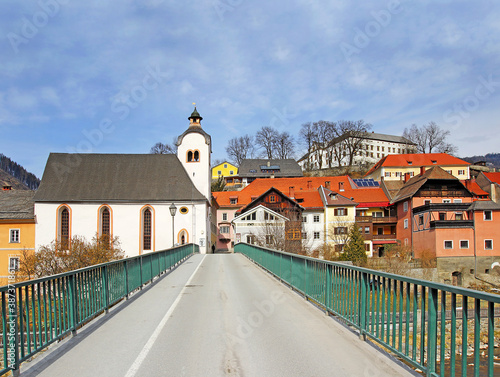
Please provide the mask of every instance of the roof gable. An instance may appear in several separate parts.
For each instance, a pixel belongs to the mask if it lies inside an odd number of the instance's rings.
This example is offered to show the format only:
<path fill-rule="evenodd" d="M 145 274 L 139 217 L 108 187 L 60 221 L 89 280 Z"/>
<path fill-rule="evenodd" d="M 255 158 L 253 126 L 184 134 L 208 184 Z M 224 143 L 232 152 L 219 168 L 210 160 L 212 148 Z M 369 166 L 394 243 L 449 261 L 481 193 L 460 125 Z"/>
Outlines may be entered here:
<path fill-rule="evenodd" d="M 35 196 L 35 202 L 61 202 L 84 201 L 113 202 L 148 202 L 177 200 L 202 201 L 206 199 L 196 188 L 176 155 L 168 154 L 76 154 L 51 153 L 48 159 L 40 186 Z"/>
<path fill-rule="evenodd" d="M 299 177 L 303 176 L 302 170 L 298 164 L 294 159 L 244 159 L 239 166 L 238 175 L 241 177 L 267 177 L 271 176 L 280 177 Z"/>

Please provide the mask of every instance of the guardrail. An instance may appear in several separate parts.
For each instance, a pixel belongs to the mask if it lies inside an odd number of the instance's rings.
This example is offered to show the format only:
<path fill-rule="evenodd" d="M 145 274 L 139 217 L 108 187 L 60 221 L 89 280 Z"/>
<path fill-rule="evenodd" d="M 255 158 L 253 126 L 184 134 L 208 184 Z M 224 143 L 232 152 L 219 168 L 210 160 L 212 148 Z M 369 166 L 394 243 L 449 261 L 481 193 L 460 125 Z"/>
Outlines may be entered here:
<path fill-rule="evenodd" d="M 113 305 L 133 292 L 183 261 L 194 253 L 200 252 L 198 245 L 188 244 L 174 248 L 145 254 L 38 279 L 0 287 L 2 326 L 2 343 L 3 348 L 0 375 L 12 370 L 17 376 L 20 364 L 51 344 L 71 333 L 75 334 L 78 329 L 98 315 L 106 311 Z"/>
<path fill-rule="evenodd" d="M 235 252 L 241 253 L 302 294 L 358 330 L 362 338 L 370 338 L 428 376 L 492 376 L 500 374 L 500 365 L 494 362 L 495 341 L 499 344 L 500 334 L 499 313 L 500 296 L 483 292 L 420 280 L 353 266 L 316 259 L 241 243 L 235 245 Z"/>

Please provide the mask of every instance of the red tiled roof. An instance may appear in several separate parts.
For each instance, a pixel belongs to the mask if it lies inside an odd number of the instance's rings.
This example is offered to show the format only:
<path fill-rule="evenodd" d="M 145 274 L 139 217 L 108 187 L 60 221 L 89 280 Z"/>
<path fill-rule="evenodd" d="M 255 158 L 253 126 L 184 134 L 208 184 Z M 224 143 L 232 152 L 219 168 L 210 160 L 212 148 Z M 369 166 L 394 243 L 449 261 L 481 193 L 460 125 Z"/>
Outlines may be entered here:
<path fill-rule="evenodd" d="M 372 167 L 366 175 L 373 173 L 376 170 L 381 167 L 406 167 L 410 166 L 417 167 L 424 166 L 455 165 L 470 165 L 470 163 L 445 153 L 419 153 L 417 154 L 400 154 L 388 155 L 381 159 Z"/>
<path fill-rule="evenodd" d="M 491 172 L 483 172 L 484 175 L 492 182 L 499 183 L 500 185 L 500 173 L 496 172 L 495 173 Z"/>
<path fill-rule="evenodd" d="M 481 189 L 481 187 L 477 184 L 476 180 L 470 179 L 472 180 L 467 181 L 465 180 L 461 180 L 461 183 L 470 191 L 475 195 L 478 196 L 487 196 L 490 194 L 489 193 Z"/>
<path fill-rule="evenodd" d="M 326 187 L 328 181 L 331 190 L 340 194 L 358 203 L 361 207 L 366 207 L 368 203 L 377 203 L 377 207 L 381 203 L 388 205 L 389 200 L 383 191 L 380 187 L 366 188 L 352 188 L 348 176 L 336 176 L 332 177 L 307 177 L 285 178 L 263 179 L 257 179 L 240 191 L 220 192 L 213 192 L 214 196 L 221 207 L 226 207 L 230 206 L 238 208 L 249 204 L 252 200 L 266 192 L 269 188 L 273 187 L 280 191 L 287 196 L 294 197 L 300 205 L 307 209 L 316 208 L 322 208 L 323 206 L 318 190 L 320 186 Z M 230 205 L 230 197 L 238 196 L 236 205 Z M 290 194 L 290 187 L 293 187 L 293 195 Z M 343 191 L 339 188 L 343 182 Z"/>

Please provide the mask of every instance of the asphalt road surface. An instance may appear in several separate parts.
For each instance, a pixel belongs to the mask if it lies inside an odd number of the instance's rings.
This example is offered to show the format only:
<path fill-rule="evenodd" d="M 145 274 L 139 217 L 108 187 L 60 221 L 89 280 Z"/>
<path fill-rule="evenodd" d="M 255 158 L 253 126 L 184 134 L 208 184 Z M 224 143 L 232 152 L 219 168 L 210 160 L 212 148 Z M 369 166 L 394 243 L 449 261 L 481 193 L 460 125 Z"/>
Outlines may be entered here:
<path fill-rule="evenodd" d="M 121 377 L 146 376 L 287 376 L 364 376 L 368 377 L 405 376 L 414 375 L 328 316 L 323 312 L 239 254 L 213 254 L 193 256 L 176 269 L 133 298 L 115 308 L 72 338 L 57 345 L 31 362 L 22 364 L 21 376 L 117 376 Z"/>

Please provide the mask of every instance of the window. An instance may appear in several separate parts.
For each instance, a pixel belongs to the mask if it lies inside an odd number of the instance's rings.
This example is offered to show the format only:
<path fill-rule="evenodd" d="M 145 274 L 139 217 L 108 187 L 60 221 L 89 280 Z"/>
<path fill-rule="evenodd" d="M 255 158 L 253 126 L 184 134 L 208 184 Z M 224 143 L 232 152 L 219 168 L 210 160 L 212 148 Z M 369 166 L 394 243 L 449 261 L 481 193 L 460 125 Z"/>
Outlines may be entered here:
<path fill-rule="evenodd" d="M 143 212 L 143 250 L 151 250 L 152 240 L 152 214 L 150 209 L 146 208 Z"/>
<path fill-rule="evenodd" d="M 468 249 L 469 247 L 469 241 L 467 240 L 460 240 L 460 249 Z"/>
<path fill-rule="evenodd" d="M 269 245 L 273 243 L 274 241 L 274 236 L 272 235 L 266 235 L 266 244 Z"/>
<path fill-rule="evenodd" d="M 307 239 L 307 232 L 302 232 L 302 239 L 305 240 Z"/>
<path fill-rule="evenodd" d="M 188 162 L 192 162 L 193 160 L 193 153 L 192 151 L 188 151 L 187 154 L 187 160 Z"/>
<path fill-rule="evenodd" d="M 222 215 L 222 219 L 223 221 L 227 221 L 228 217 L 227 213 L 223 213 Z"/>
<path fill-rule="evenodd" d="M 334 234 L 338 235 L 341 234 L 347 234 L 347 227 L 335 227 L 334 230 Z"/>
<path fill-rule="evenodd" d="M 492 211 L 488 210 L 485 210 L 483 213 L 483 217 L 485 221 L 491 221 L 492 219 Z"/>
<path fill-rule="evenodd" d="M 377 151 L 379 151 L 380 150 L 380 146 L 377 146 Z"/>
<path fill-rule="evenodd" d="M 439 215 L 439 220 L 442 221 L 446 220 L 446 213 L 442 212 L 440 212 Z"/>
<path fill-rule="evenodd" d="M 247 235 L 246 238 L 247 241 L 245 241 L 249 244 L 255 244 L 256 242 L 256 236 L 254 235 Z"/>
<path fill-rule="evenodd" d="M 364 227 L 364 232 L 365 234 L 369 234 L 370 232 L 370 227 Z"/>
<path fill-rule="evenodd" d="M 379 218 L 383 217 L 383 212 L 379 211 L 376 211 L 372 212 L 372 217 L 376 217 Z"/>
<path fill-rule="evenodd" d="M 451 203 L 451 199 L 444 199 L 443 198 L 442 203 Z"/>
<path fill-rule="evenodd" d="M 234 173 L 231 169 L 230 174 L 231 175 L 235 174 Z"/>
<path fill-rule="evenodd" d="M 252 212 L 254 213 L 250 214 L 243 218 L 243 220 L 252 221 L 252 220 L 255 221 L 256 219 L 256 212 Z"/>
<path fill-rule="evenodd" d="M 408 227 L 408 219 L 405 219 L 404 222 L 404 229 L 407 229 Z"/>
<path fill-rule="evenodd" d="M 444 248 L 447 249 L 453 249 L 453 241 L 451 240 L 445 240 L 444 243 Z"/>
<path fill-rule="evenodd" d="M 230 227 L 228 226 L 220 226 L 220 232 L 221 234 L 224 233 L 226 234 L 230 232 Z"/>
<path fill-rule="evenodd" d="M 70 215 L 69 211 L 67 207 L 63 206 L 60 211 L 59 228 L 59 238 L 61 245 L 62 249 L 68 249 L 69 247 L 70 235 Z"/>
<path fill-rule="evenodd" d="M 459 169 L 458 171 L 458 175 L 465 175 L 465 170 L 463 170 Z"/>
<path fill-rule="evenodd" d="M 395 176 L 398 177 L 402 176 L 401 175 L 401 172 L 395 172 Z"/>
<path fill-rule="evenodd" d="M 419 215 L 418 221 L 419 225 L 423 225 L 424 221 L 424 217 L 423 215 Z"/>
<path fill-rule="evenodd" d="M 20 257 L 16 257 L 18 256 L 14 257 L 9 257 L 9 272 L 12 271 L 18 271 L 19 269 Z"/>
<path fill-rule="evenodd" d="M 307 222 L 307 216 L 303 216 L 302 218 L 302 222 L 305 223 Z"/>
<path fill-rule="evenodd" d="M 225 170 L 228 166 L 227 164 L 224 164 L 224 165 Z"/>
<path fill-rule="evenodd" d="M 334 210 L 334 215 L 337 216 L 347 216 L 348 214 L 347 208 L 337 208 L 335 209 Z"/>
<path fill-rule="evenodd" d="M 237 198 L 230 198 L 230 204 L 237 204 Z"/>
<path fill-rule="evenodd" d="M 313 238 L 316 239 L 320 239 L 320 232 L 314 232 Z"/>
<path fill-rule="evenodd" d="M 453 203 L 462 203 L 462 199 L 453 199 Z"/>
<path fill-rule="evenodd" d="M 391 172 L 386 172 L 384 173 L 385 177 L 391 177 Z"/>
<path fill-rule="evenodd" d="M 492 250 L 493 248 L 493 240 L 489 239 L 484 241 L 484 249 L 487 250 Z"/>
<path fill-rule="evenodd" d="M 455 213 L 455 220 L 463 220 L 463 213 Z"/>
<path fill-rule="evenodd" d="M 274 215 L 267 213 L 269 212 L 264 212 L 264 218 L 265 220 L 269 220 L 273 221 L 275 219 Z"/>
<path fill-rule="evenodd" d="M 271 203 L 273 203 L 277 200 L 276 199 L 274 195 L 270 195 L 269 198 L 269 202 Z"/>
<path fill-rule="evenodd" d="M 319 223 L 320 221 L 320 216 L 318 215 L 314 215 L 313 218 L 313 222 L 315 223 Z"/>
<path fill-rule="evenodd" d="M 20 241 L 20 230 L 18 229 L 10 229 L 10 233 L 9 242 L 12 243 L 19 243 Z"/>
<path fill-rule="evenodd" d="M 431 200 L 430 199 L 426 199 L 425 201 L 424 199 L 424 205 L 431 204 Z"/>
<path fill-rule="evenodd" d="M 219 171 L 217 172 L 218 176 L 221 176 L 223 174 L 221 173 L 223 172 Z"/>
<path fill-rule="evenodd" d="M 410 172 L 409 174 L 411 178 L 412 177 L 414 176 L 414 172 Z"/>
<path fill-rule="evenodd" d="M 452 170 L 445 170 L 447 173 L 452 174 Z"/>
<path fill-rule="evenodd" d="M 401 152 L 401 149 L 399 147 L 398 149 L 398 154 L 402 153 Z"/>
<path fill-rule="evenodd" d="M 194 161 L 197 162 L 199 161 L 199 151 L 195 151 L 194 154 Z"/>
<path fill-rule="evenodd" d="M 187 214 L 189 211 L 187 207 L 181 207 L 179 211 L 181 214 Z"/>
<path fill-rule="evenodd" d="M 100 236 L 104 238 L 107 238 L 108 241 L 110 241 L 111 231 L 111 218 L 110 211 L 108 207 L 103 207 L 101 211 L 100 221 L 101 223 L 101 232 Z"/>
<path fill-rule="evenodd" d="M 403 204 L 403 208 L 404 212 L 407 212 L 408 210 L 408 203 L 406 200 Z"/>

